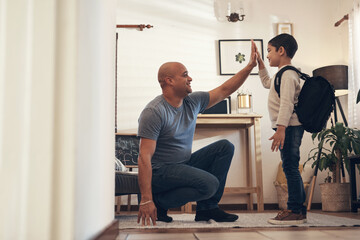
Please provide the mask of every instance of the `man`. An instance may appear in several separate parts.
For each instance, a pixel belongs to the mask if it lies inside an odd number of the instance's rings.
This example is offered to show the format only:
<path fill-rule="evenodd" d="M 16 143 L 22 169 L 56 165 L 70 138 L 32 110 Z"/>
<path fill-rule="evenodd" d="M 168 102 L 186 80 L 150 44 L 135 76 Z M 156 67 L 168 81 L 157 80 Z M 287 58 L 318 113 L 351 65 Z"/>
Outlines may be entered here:
<path fill-rule="evenodd" d="M 150 102 L 141 113 L 139 120 L 138 136 L 140 136 L 140 147 L 138 163 L 139 169 L 139 185 L 141 192 L 141 201 L 139 205 L 138 224 L 141 220 L 142 225 L 150 225 L 150 218 L 154 226 L 157 221 L 171 222 L 172 218 L 167 215 L 167 209 L 181 206 L 192 201 L 197 201 L 195 221 L 207 221 L 212 219 L 218 222 L 232 222 L 237 220 L 237 215 L 227 213 L 217 207 L 223 193 L 227 175 L 233 155 L 234 147 L 228 140 L 221 140 L 199 150 L 192 154 L 191 150 L 197 115 L 207 109 L 213 106 L 237 90 L 244 82 L 256 64 L 256 46 L 252 41 L 250 61 L 247 66 L 220 86 L 208 92 L 192 92 L 191 83 L 192 79 L 188 74 L 187 68 L 183 64 L 176 62 L 168 62 L 159 67 L 158 80 L 162 89 L 162 94 Z"/>

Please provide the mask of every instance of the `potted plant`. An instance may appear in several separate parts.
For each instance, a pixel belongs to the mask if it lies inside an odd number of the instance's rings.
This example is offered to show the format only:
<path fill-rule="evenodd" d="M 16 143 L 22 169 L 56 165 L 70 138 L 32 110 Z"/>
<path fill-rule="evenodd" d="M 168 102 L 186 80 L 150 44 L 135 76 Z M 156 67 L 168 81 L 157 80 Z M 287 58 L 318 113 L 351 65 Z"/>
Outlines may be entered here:
<path fill-rule="evenodd" d="M 341 183 L 340 174 L 341 166 L 344 166 L 349 172 L 349 161 L 347 157 L 354 154 L 360 154 L 360 130 L 347 127 L 342 123 L 338 122 L 330 128 L 325 128 L 321 131 L 312 135 L 313 142 L 316 138 L 319 141 L 317 147 L 310 151 L 308 159 L 304 164 L 310 161 L 313 161 L 312 167 L 318 166 L 319 171 L 328 170 L 332 173 L 332 176 L 328 176 L 325 183 L 320 184 L 322 203 L 322 211 L 350 211 L 350 187 L 348 183 Z"/>

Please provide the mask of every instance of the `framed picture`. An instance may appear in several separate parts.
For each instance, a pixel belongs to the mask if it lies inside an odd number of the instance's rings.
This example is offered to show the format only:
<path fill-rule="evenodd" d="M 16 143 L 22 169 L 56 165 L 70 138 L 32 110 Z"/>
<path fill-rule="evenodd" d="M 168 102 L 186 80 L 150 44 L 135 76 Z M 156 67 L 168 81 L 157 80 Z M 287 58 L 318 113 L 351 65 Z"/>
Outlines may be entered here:
<path fill-rule="evenodd" d="M 124 135 L 120 135 L 116 134 L 115 137 L 115 155 L 125 166 L 130 167 L 136 166 L 138 165 L 139 145 L 140 138 L 134 134 Z"/>
<path fill-rule="evenodd" d="M 291 23 L 278 23 L 277 26 L 277 34 L 280 35 L 278 34 L 286 33 L 292 35 L 293 33 L 293 28 Z"/>
<path fill-rule="evenodd" d="M 234 75 L 244 67 L 248 64 L 250 58 L 251 50 L 251 39 L 230 39 L 226 40 L 219 40 L 219 61 L 220 75 Z M 263 39 L 253 39 L 257 47 L 262 59 L 264 59 L 263 54 Z M 257 68 L 254 68 L 250 75 L 257 75 L 258 73 Z"/>

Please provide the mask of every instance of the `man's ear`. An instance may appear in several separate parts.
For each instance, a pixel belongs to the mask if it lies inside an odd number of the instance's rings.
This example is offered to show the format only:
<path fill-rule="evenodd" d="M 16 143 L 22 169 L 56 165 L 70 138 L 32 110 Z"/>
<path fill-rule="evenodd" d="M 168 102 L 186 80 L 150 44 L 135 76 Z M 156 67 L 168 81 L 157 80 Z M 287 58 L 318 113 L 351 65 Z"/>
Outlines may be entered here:
<path fill-rule="evenodd" d="M 166 78 L 165 76 L 165 80 L 166 84 L 171 85 L 173 84 L 173 79 L 171 77 L 167 76 Z"/>

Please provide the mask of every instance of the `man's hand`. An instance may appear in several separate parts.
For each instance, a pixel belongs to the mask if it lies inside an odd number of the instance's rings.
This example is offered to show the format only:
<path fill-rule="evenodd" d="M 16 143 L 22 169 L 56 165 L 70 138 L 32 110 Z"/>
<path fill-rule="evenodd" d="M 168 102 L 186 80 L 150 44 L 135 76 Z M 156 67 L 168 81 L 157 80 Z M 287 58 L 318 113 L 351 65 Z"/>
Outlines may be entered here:
<path fill-rule="evenodd" d="M 256 67 L 257 63 L 257 57 L 258 53 L 256 45 L 254 41 L 252 39 L 251 42 L 251 52 L 250 59 L 248 65 L 249 66 L 252 68 Z"/>
<path fill-rule="evenodd" d="M 273 136 L 269 138 L 269 140 L 273 140 L 271 148 L 272 151 L 276 150 L 275 151 L 277 152 L 280 146 L 280 149 L 284 149 L 283 148 L 285 137 L 285 131 L 286 127 L 284 126 L 279 125 L 277 129 L 277 130 Z"/>
<path fill-rule="evenodd" d="M 142 226 L 146 226 L 146 225 L 150 226 L 151 225 L 150 218 L 154 226 L 156 225 L 157 214 L 157 210 L 153 202 L 153 201 L 149 200 L 151 201 L 140 202 L 139 207 L 138 218 L 137 223 L 141 223 L 139 222 L 141 221 Z"/>

